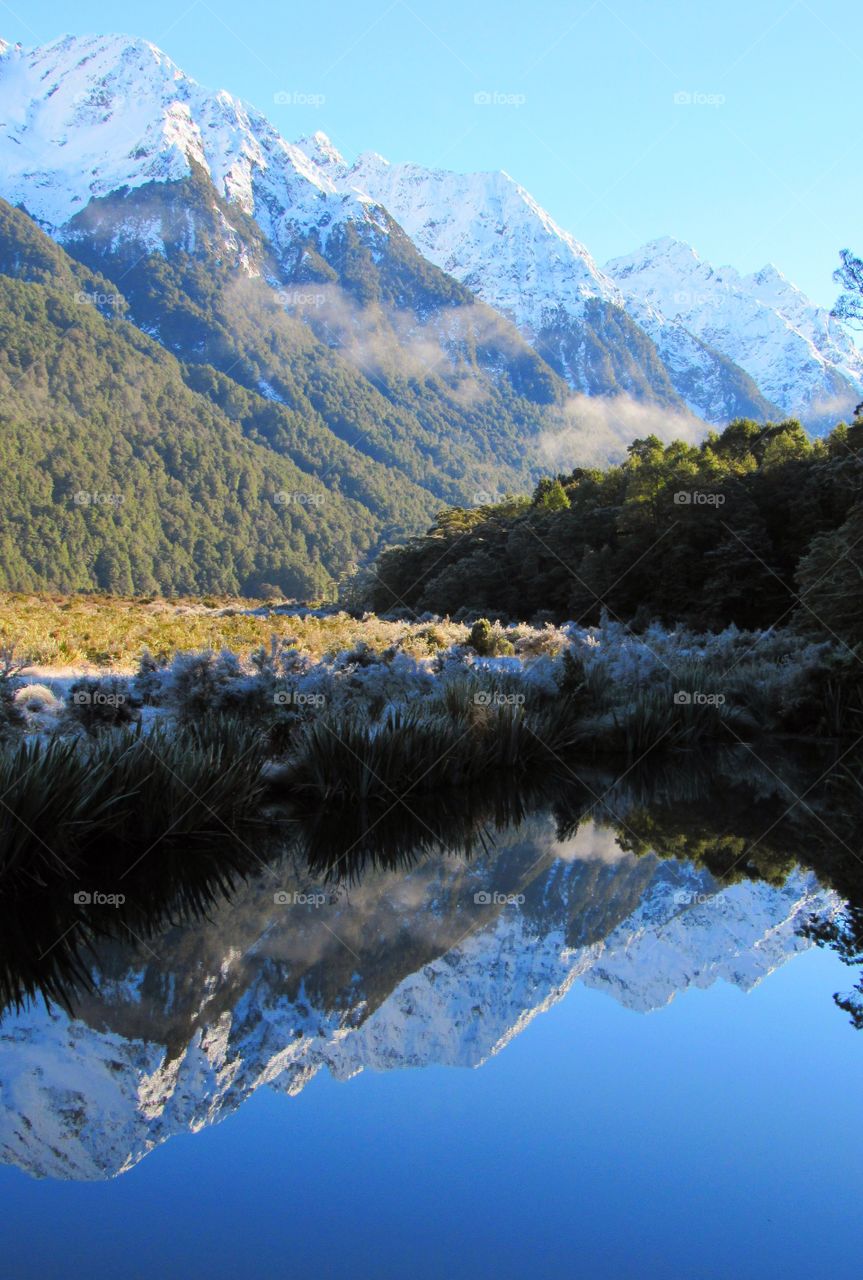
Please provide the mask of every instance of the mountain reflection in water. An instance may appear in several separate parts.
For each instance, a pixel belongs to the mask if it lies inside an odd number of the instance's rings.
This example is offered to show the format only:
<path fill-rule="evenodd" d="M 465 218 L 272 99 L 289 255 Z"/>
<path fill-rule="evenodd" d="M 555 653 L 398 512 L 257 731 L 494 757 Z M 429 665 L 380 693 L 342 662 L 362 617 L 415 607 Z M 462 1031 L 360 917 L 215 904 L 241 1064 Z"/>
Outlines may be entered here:
<path fill-rule="evenodd" d="M 597 774 L 560 790 L 439 800 L 426 811 L 323 816 L 311 824 L 273 813 L 261 830 L 227 846 L 192 850 L 162 868 L 158 890 L 143 867 L 87 889 L 91 902 L 43 900 L 32 889 L 9 904 L 1 974 L 7 1007 L 0 1029 L 0 1141 L 4 1159 L 34 1175 L 62 1179 L 103 1179 L 124 1171 L 173 1134 L 216 1123 L 264 1084 L 297 1095 L 321 1068 L 344 1080 L 365 1069 L 481 1065 L 579 981 L 642 1013 L 660 1008 L 684 990 L 723 981 L 747 990 L 810 943 L 805 927 L 835 920 L 852 891 L 854 857 L 843 836 L 813 819 L 814 798 L 789 810 L 786 789 L 770 771 L 756 773 L 737 755 L 704 766 L 630 778 L 613 786 Z M 845 829 L 853 817 L 828 793 L 833 826 Z"/>

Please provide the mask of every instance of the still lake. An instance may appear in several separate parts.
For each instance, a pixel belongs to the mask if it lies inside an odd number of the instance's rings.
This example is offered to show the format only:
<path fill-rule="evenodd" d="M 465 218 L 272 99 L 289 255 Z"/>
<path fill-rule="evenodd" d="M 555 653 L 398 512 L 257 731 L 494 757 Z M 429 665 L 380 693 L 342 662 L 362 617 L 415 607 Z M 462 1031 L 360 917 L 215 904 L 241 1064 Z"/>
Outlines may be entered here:
<path fill-rule="evenodd" d="M 470 823 L 470 835 L 442 842 L 369 836 L 362 861 L 322 867 L 309 847 L 262 860 L 202 904 L 189 894 L 149 921 L 109 902 L 78 905 L 67 936 L 49 952 L 37 937 L 43 974 L 26 977 L 27 938 L 39 925 L 20 920 L 3 954 L 7 1008 L 0 1025 L 0 1201 L 3 1221 L 2 1274 L 14 1280 L 289 1276 L 346 1278 L 583 1276 L 699 1278 L 859 1276 L 863 1246 L 863 1038 L 832 997 L 851 988 L 858 974 L 800 932 L 809 921 L 833 919 L 843 899 L 800 848 L 787 847 L 790 865 L 719 878 L 709 856 L 685 857 L 706 812 L 717 815 L 711 848 L 729 840 L 728 793 L 703 796 L 699 814 L 678 798 L 576 816 L 544 803 Z M 771 834 L 773 857 L 800 836 L 785 824 Z M 687 815 L 669 832 L 668 813 Z"/>

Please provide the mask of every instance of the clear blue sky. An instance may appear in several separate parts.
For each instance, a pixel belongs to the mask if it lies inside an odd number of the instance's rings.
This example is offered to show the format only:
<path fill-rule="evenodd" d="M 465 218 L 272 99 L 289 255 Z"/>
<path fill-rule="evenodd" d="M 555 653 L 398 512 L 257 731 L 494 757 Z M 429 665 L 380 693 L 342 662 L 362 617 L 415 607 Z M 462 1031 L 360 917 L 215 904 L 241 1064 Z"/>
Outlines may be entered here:
<path fill-rule="evenodd" d="M 831 306 L 837 291 L 830 277 L 841 246 L 863 250 L 859 88 L 863 66 L 863 7 L 858 0 L 542 0 L 531 6 L 512 0 L 295 0 L 126 0 L 119 6 L 105 1 L 0 0 L 0 32 L 8 39 L 35 44 L 63 34 L 124 30 L 149 38 L 204 85 L 226 88 L 260 107 L 288 139 L 322 128 L 349 158 L 369 148 L 391 158 L 460 169 L 505 169 L 529 189 L 560 223 L 585 243 L 600 263 L 663 233 L 686 239 L 707 259 L 748 271 L 773 261 L 819 302 Z M 478 91 L 498 96 L 498 103 L 475 104 Z M 675 103 L 675 94 L 692 95 L 689 104 Z"/>

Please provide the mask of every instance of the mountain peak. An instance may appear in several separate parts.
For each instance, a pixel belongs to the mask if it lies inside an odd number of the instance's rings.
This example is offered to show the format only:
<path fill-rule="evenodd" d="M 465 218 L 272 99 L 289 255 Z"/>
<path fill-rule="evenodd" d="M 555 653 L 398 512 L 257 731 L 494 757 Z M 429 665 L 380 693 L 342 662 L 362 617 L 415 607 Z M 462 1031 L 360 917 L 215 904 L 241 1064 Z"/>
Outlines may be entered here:
<path fill-rule="evenodd" d="M 345 159 L 332 142 L 328 135 L 322 131 L 318 130 L 299 139 L 295 145 L 302 151 L 322 169 L 326 171 L 331 168 L 338 171 L 344 170 L 347 166 Z"/>
<path fill-rule="evenodd" d="M 262 114 L 224 90 L 215 92 L 200 86 L 150 41 L 121 34 L 97 36 L 64 36 L 44 46 L 23 51 L 20 58 L 0 58 L 0 116 L 7 124 L 0 142 L 2 196 L 23 207 L 44 226 L 59 231 L 93 199 L 155 183 L 186 179 L 196 165 L 205 172 L 219 193 L 261 220 L 263 230 L 276 243 L 303 225 L 335 226 L 347 218 L 376 219 L 366 200 L 338 195 L 327 173 L 343 161 L 324 133 L 312 135 L 308 152 L 284 140 Z"/>
<path fill-rule="evenodd" d="M 697 267 L 702 261 L 695 249 L 687 242 L 669 235 L 665 235 L 652 239 L 633 252 L 607 262 L 604 269 L 613 275 L 628 267 L 639 264 L 661 261 L 665 263 L 675 263 L 678 269 L 685 267 Z"/>
<path fill-rule="evenodd" d="M 64 34 L 44 45 L 31 48 L 17 47 L 25 59 L 37 61 L 45 71 L 53 64 L 57 72 L 68 76 L 83 73 L 89 80 L 110 72 L 113 66 L 119 62 L 130 68 L 134 62 L 140 71 L 145 72 L 156 66 L 162 68 L 174 78 L 195 83 L 159 47 L 144 38 L 120 32 L 99 34 Z"/>
<path fill-rule="evenodd" d="M 391 163 L 375 153 L 363 153 L 346 174 L 343 182 L 366 193 L 389 210 L 426 257 L 462 282 L 511 319 L 528 334 L 538 333 L 548 310 L 569 302 L 579 312 L 588 298 L 618 299 L 615 285 L 600 273 L 585 247 L 557 225 L 524 188 L 503 170 L 463 173 L 426 167 L 416 163 Z"/>
<path fill-rule="evenodd" d="M 783 411 L 815 426 L 837 413 L 836 403 L 853 404 L 863 383 L 863 358 L 841 326 L 790 282 L 772 263 L 746 277 L 730 266 L 715 268 L 682 242 L 663 236 L 629 255 L 606 263 L 605 270 L 623 290 L 628 306 L 650 308 L 672 319 L 711 348 L 720 351 L 752 377 L 765 396 Z M 822 404 L 831 406 L 826 416 L 821 410 Z"/>
<path fill-rule="evenodd" d="M 662 253 L 683 253 L 698 257 L 697 251 L 687 242 L 670 235 L 664 235 L 655 238 L 645 244 L 644 249 L 652 249 Z"/>
<path fill-rule="evenodd" d="M 760 270 L 754 273 L 748 278 L 759 284 L 778 281 L 784 284 L 790 284 L 790 282 L 781 270 L 774 263 L 770 262 L 763 266 Z"/>

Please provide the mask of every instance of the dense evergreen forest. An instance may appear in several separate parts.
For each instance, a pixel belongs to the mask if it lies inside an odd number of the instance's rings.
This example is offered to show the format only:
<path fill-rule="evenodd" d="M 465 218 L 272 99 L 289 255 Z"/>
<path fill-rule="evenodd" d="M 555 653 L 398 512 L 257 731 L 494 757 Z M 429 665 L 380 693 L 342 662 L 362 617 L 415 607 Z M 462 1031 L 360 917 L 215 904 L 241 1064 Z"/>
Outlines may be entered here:
<path fill-rule="evenodd" d="M 179 251 L 170 262 L 157 252 L 131 263 L 88 240 L 90 262 L 82 262 L 49 239 L 25 213 L 0 200 L 0 444 L 4 463 L 0 485 L 0 590 L 271 594 L 313 598 L 331 590 L 353 565 L 425 526 L 441 503 L 464 500 L 475 488 L 527 482 L 525 439 L 540 430 L 547 400 L 557 394 L 555 378 L 523 342 L 500 377 L 497 371 L 499 317 L 489 329 L 488 350 L 468 350 L 452 378 L 426 369 L 407 375 L 393 363 L 394 335 L 381 342 L 381 368 L 366 372 L 285 308 L 273 289 L 220 263 L 201 232 L 200 258 Z M 390 279 L 362 254 L 345 250 L 345 273 L 390 294 L 403 286 L 396 261 L 389 261 Z M 473 313 L 471 295 L 449 298 L 447 277 L 430 269 L 414 288 Z M 176 193 L 176 219 L 193 207 L 212 218 L 193 182 Z M 476 405 L 463 389 L 475 378 L 485 388 Z M 403 271 L 417 271 L 415 251 Z M 85 241 L 68 246 L 85 257 Z"/>
<path fill-rule="evenodd" d="M 581 469 L 541 481 L 531 497 L 516 497 L 475 509 L 451 508 L 440 513 L 428 534 L 384 554 L 363 586 L 368 603 L 380 612 L 401 609 L 454 614 L 461 610 L 529 619 L 548 610 L 549 618 L 597 622 L 602 613 L 640 625 L 655 620 L 711 630 L 733 623 L 748 629 L 791 623 L 855 642 L 863 634 L 863 405 L 851 424 L 839 424 L 827 438 L 812 441 L 797 421 L 763 424 L 740 419 L 697 445 L 676 442 L 665 446 L 655 435 L 633 442 L 623 463 L 600 470 Z"/>

